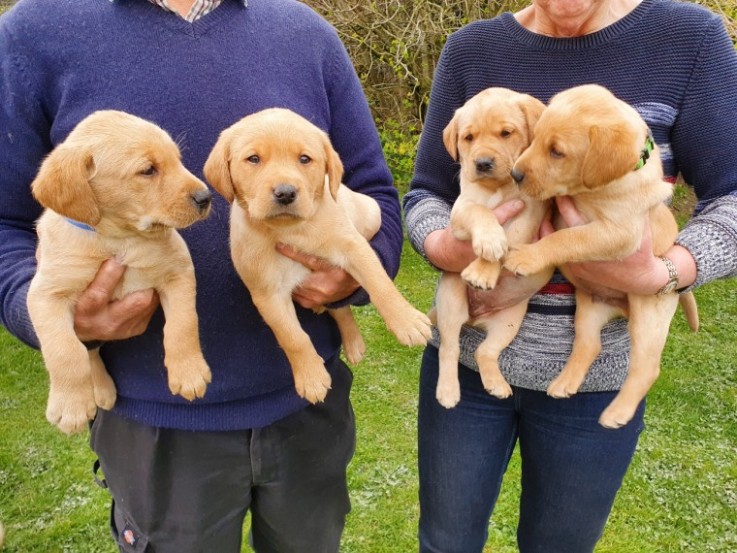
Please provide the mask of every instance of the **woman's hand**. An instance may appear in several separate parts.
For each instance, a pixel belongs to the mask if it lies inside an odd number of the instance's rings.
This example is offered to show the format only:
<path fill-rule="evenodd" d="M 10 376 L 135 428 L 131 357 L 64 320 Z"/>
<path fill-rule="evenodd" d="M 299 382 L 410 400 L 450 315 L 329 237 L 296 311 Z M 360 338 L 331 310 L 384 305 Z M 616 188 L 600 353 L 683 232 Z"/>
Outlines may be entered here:
<path fill-rule="evenodd" d="M 142 334 L 146 329 L 153 314 L 159 306 L 159 296 L 152 288 L 133 292 L 118 300 L 113 300 L 113 293 L 125 273 L 126 267 L 113 259 L 108 259 L 102 264 L 93 280 L 77 300 L 74 311 L 74 329 L 80 341 L 107 341 L 125 339 Z"/>
<path fill-rule="evenodd" d="M 468 286 L 469 311 L 472 318 L 488 313 L 498 311 L 516 304 L 529 297 L 537 291 L 538 286 L 529 286 L 530 280 L 520 278 L 507 270 L 503 270 L 496 285 L 493 290 L 481 290 Z M 476 258 L 470 241 L 462 241 L 455 238 L 449 227 L 432 233 L 425 239 L 425 252 L 429 260 L 437 267 L 447 272 L 459 273 L 472 261 Z M 503 225 L 516 216 L 524 209 L 525 205 L 520 199 L 503 203 L 492 211 L 500 224 Z M 549 219 L 542 223 L 550 226 Z"/>
<path fill-rule="evenodd" d="M 566 268 L 586 290 L 596 295 L 607 297 L 606 289 L 612 289 L 627 293 L 642 295 L 653 295 L 665 285 L 669 278 L 667 269 L 663 261 L 652 253 L 652 236 L 649 221 L 646 219 L 642 241 L 638 250 L 629 256 L 620 260 L 577 263 L 568 264 Z M 696 265 L 690 253 L 681 246 L 673 246 L 665 254 L 676 265 L 679 276 L 679 288 L 692 284 L 696 276 Z M 574 202 L 568 197 L 557 197 L 556 202 L 557 208 L 567 227 L 578 226 L 586 223 L 582 215 L 576 210 Z"/>
<path fill-rule="evenodd" d="M 331 264 L 323 258 L 303 253 L 285 244 L 277 244 L 277 250 L 282 254 L 310 269 L 311 273 L 293 292 L 292 296 L 295 302 L 303 307 L 311 309 L 342 300 L 354 293 L 359 287 L 358 282 L 349 274 L 341 268 Z"/>
<path fill-rule="evenodd" d="M 426 256 L 435 267 L 447 272 L 459 273 L 476 258 L 470 241 L 464 241 L 456 239 L 450 227 L 431 232 L 425 239 L 424 248 Z M 503 225 L 521 212 L 524 208 L 524 203 L 520 200 L 514 200 L 504 203 L 492 210 L 499 223 Z"/>

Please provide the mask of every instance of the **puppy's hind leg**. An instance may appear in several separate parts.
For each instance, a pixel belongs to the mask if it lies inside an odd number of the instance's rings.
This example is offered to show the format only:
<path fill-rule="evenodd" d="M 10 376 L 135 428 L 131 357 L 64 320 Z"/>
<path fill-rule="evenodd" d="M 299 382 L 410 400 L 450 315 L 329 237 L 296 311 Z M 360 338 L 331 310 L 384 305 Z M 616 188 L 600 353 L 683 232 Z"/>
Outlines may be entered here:
<path fill-rule="evenodd" d="M 567 398 L 577 393 L 585 379 L 592 364 L 601 351 L 601 331 L 606 323 L 623 314 L 618 308 L 602 303 L 595 303 L 590 294 L 577 289 L 576 296 L 576 309 L 574 323 L 575 334 L 571 353 L 567 362 L 561 372 L 549 385 L 547 391 L 548 395 L 555 398 Z"/>
<path fill-rule="evenodd" d="M 112 379 L 108 373 L 100 356 L 99 347 L 89 351 L 89 356 L 94 395 L 97 406 L 103 409 L 108 410 L 112 409 L 115 403 L 117 394 L 115 385 Z"/>
<path fill-rule="evenodd" d="M 366 346 L 360 331 L 354 318 L 350 306 L 334 309 L 328 309 L 328 313 L 333 317 L 337 324 L 341 337 L 344 354 L 347 360 L 352 364 L 358 364 L 363 358 L 366 351 Z"/>
<path fill-rule="evenodd" d="M 629 371 L 621 390 L 600 417 L 599 423 L 606 428 L 620 428 L 631 420 L 639 404 L 644 398 L 659 375 L 662 352 L 666 342 L 671 320 L 678 305 L 678 295 L 674 293 L 661 296 L 629 296 L 630 311 L 629 328 L 631 340 L 631 350 Z"/>
<path fill-rule="evenodd" d="M 512 390 L 500 370 L 498 361 L 501 353 L 514 339 L 519 331 L 523 319 L 526 313 L 528 301 L 523 301 L 519 303 L 501 311 L 494 313 L 485 319 L 479 325 L 487 331 L 487 335 L 483 342 L 478 347 L 475 355 L 483 385 L 488 393 L 500 399 L 506 398 L 512 395 Z"/>
<path fill-rule="evenodd" d="M 442 273 L 438 287 L 435 313 L 440 338 L 439 353 L 439 372 L 436 390 L 436 397 L 440 404 L 447 408 L 453 408 L 460 400 L 460 386 L 458 378 L 458 365 L 460 353 L 459 340 L 462 326 L 469 318 L 468 302 L 466 284 L 457 273 Z"/>

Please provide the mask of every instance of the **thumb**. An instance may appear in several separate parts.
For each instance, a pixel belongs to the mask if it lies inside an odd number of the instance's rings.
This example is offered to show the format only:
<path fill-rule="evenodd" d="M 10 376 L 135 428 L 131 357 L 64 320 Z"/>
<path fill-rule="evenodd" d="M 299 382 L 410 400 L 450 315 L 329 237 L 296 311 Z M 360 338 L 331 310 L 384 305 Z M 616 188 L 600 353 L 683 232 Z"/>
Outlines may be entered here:
<path fill-rule="evenodd" d="M 524 201 L 517 199 L 500 204 L 493 211 L 500 225 L 503 225 L 518 214 L 524 209 L 525 206 Z"/>
<path fill-rule="evenodd" d="M 574 201 L 568 196 L 560 196 L 556 198 L 556 205 L 559 213 L 565 222 L 567 227 L 579 226 L 587 223 L 587 222 L 576 208 Z"/>
<path fill-rule="evenodd" d="M 109 303 L 113 295 L 115 289 L 125 273 L 126 267 L 114 259 L 109 259 L 103 262 L 84 294 L 86 303 L 88 307 L 101 307 Z"/>

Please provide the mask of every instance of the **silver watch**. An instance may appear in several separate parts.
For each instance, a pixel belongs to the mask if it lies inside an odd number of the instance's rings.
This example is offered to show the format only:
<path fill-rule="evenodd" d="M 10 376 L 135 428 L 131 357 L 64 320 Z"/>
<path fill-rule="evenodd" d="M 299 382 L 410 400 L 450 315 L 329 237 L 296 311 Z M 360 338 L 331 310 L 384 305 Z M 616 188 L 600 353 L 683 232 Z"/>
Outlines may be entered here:
<path fill-rule="evenodd" d="M 668 258 L 664 256 L 659 256 L 659 259 L 661 259 L 665 265 L 668 271 L 668 275 L 669 279 L 664 286 L 659 289 L 656 293 L 656 295 L 662 295 L 671 293 L 675 291 L 678 285 L 678 273 L 674 263 Z"/>

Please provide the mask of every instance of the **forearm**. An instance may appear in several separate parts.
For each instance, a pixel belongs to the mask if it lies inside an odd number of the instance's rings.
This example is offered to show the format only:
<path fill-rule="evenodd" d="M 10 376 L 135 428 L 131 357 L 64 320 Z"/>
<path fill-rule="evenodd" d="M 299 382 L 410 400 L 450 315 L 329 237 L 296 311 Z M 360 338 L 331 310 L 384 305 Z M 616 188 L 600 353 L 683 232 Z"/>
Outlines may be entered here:
<path fill-rule="evenodd" d="M 687 250 L 694 262 L 694 268 L 688 268 L 688 261 L 683 262 L 682 257 L 674 257 L 679 273 L 679 285 L 697 287 L 716 279 L 723 278 L 737 277 L 737 195 L 722 196 L 708 205 L 695 217 L 689 221 L 676 240 L 677 245 Z"/>
<path fill-rule="evenodd" d="M 430 263 L 437 267 L 426 251 L 426 243 L 429 235 L 438 231 L 442 231 L 449 227 L 450 221 L 451 205 L 438 197 L 419 189 L 409 192 L 405 198 L 405 223 L 409 240 L 413 248 Z"/>

